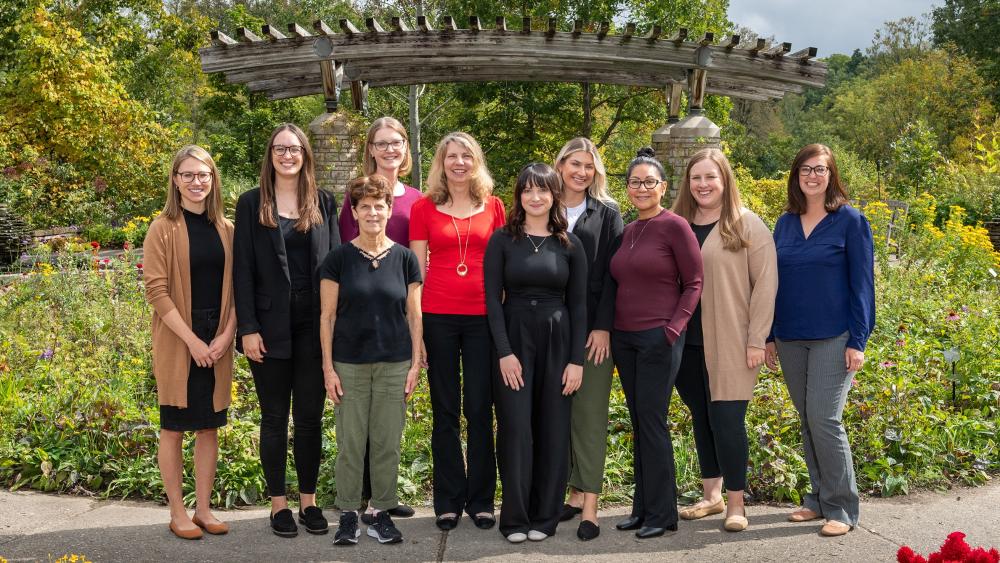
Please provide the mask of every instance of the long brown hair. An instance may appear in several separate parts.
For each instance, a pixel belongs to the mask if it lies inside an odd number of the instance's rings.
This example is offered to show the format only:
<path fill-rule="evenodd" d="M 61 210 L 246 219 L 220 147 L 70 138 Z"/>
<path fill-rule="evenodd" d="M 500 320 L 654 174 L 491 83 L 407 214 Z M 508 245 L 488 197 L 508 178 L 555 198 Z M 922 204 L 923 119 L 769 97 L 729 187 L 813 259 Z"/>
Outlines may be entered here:
<path fill-rule="evenodd" d="M 521 201 L 521 196 L 527 187 L 546 188 L 552 195 L 553 202 L 549 212 L 548 228 L 552 235 L 556 237 L 563 246 L 568 248 L 570 244 L 568 236 L 568 222 L 566 218 L 562 203 L 563 195 L 559 175 L 553 168 L 546 164 L 537 162 L 526 165 L 520 172 L 517 179 L 512 204 L 504 230 L 515 239 L 524 238 L 526 234 L 524 229 L 525 221 L 525 211 Z"/>
<path fill-rule="evenodd" d="M 401 135 L 407 146 L 404 147 L 404 156 L 398 172 L 399 178 L 408 174 L 412 167 L 412 157 L 408 145 L 409 141 L 407 132 L 401 122 L 392 117 L 382 117 L 375 120 L 368 129 L 365 144 L 363 155 L 363 168 L 365 176 L 371 176 L 377 172 L 377 163 L 372 153 L 374 138 L 377 132 L 382 129 L 390 129 Z"/>
<path fill-rule="evenodd" d="M 789 176 L 787 188 L 788 199 L 785 211 L 795 214 L 804 214 L 808 208 L 805 196 L 801 190 L 799 169 L 806 160 L 819 155 L 824 156 L 828 170 L 829 181 L 825 195 L 824 206 L 827 212 L 835 212 L 849 200 L 840 176 L 832 150 L 825 145 L 816 143 L 805 146 L 798 153 L 793 161 Z"/>
<path fill-rule="evenodd" d="M 690 176 L 693 166 L 699 162 L 709 160 L 717 166 L 723 186 L 721 215 L 717 226 L 724 248 L 731 251 L 737 251 L 750 246 L 750 242 L 743 237 L 741 225 L 742 205 L 740 194 L 730 163 L 723 152 L 715 148 L 706 148 L 695 153 L 689 160 L 679 186 L 677 197 L 672 206 L 672 211 L 692 223 L 699 208 L 690 189 Z"/>
<path fill-rule="evenodd" d="M 440 205 L 448 202 L 451 198 L 445 173 L 444 163 L 448 143 L 456 143 L 469 150 L 473 158 L 473 168 L 469 181 L 469 194 L 474 206 L 482 205 L 492 193 L 494 182 L 487 167 L 484 154 L 478 142 L 469 134 L 462 132 L 453 132 L 444 136 L 438 144 L 431 165 L 427 179 L 427 195 L 435 204 Z"/>
<path fill-rule="evenodd" d="M 275 128 L 268 142 L 263 161 L 260 178 L 260 190 L 261 200 L 259 214 L 260 225 L 276 229 L 277 223 L 275 208 L 275 171 L 272 150 L 276 136 L 284 131 L 293 132 L 302 147 L 302 155 L 303 163 L 298 175 L 297 195 L 299 216 L 294 229 L 305 233 L 315 225 L 324 223 L 318 204 L 318 188 L 315 180 L 313 151 L 305 134 L 296 124 L 284 123 Z"/>
<path fill-rule="evenodd" d="M 201 162 L 209 167 L 212 175 L 211 187 L 207 198 L 205 211 L 206 217 L 213 225 L 225 220 L 221 191 L 221 182 L 218 169 L 211 155 L 203 148 L 197 145 L 186 145 L 176 153 L 171 166 L 171 170 L 167 185 L 167 198 L 161 215 L 172 220 L 178 219 L 182 214 L 181 198 L 176 178 L 180 166 L 187 158 L 192 158 Z"/>

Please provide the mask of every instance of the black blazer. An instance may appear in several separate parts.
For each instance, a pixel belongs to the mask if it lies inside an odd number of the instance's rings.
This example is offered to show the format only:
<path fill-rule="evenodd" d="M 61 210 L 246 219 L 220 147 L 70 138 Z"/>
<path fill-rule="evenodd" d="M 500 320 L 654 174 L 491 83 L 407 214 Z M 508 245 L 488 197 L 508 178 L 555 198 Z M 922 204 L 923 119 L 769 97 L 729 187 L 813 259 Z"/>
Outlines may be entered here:
<path fill-rule="evenodd" d="M 598 311 L 606 274 L 611 260 L 611 244 L 622 234 L 624 226 L 622 217 L 617 204 L 613 202 L 605 203 L 593 198 L 588 195 L 586 201 L 586 210 L 577 221 L 572 232 L 580 239 L 588 261 L 587 324 L 588 332 L 595 329 L 611 330 L 612 326 L 597 326 Z"/>
<path fill-rule="evenodd" d="M 236 207 L 234 242 L 234 291 L 237 320 L 237 349 L 242 352 L 242 336 L 259 332 L 267 350 L 266 357 L 287 359 L 292 357 L 292 341 L 290 311 L 290 278 L 284 241 L 280 227 L 270 228 L 261 225 L 259 220 L 260 192 L 259 188 L 241 194 Z M 319 336 L 319 321 L 320 303 L 318 269 L 329 252 L 340 245 L 336 200 L 333 194 L 322 189 L 318 191 L 319 207 L 323 222 L 313 226 L 309 233 L 311 242 L 310 267 L 313 274 L 313 324 L 315 355 L 320 355 Z M 276 204 L 273 215 L 277 218 Z"/>

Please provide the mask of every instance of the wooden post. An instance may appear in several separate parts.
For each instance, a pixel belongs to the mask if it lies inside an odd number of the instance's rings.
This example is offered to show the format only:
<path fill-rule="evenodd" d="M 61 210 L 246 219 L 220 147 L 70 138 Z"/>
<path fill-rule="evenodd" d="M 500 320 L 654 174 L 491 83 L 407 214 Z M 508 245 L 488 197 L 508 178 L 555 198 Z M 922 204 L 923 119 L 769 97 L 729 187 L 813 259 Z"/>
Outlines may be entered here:
<path fill-rule="evenodd" d="M 667 88 L 667 93 L 669 102 L 668 119 L 668 123 L 675 123 L 679 121 L 679 116 L 681 108 L 683 85 L 679 82 L 672 82 Z"/>
<path fill-rule="evenodd" d="M 689 108 L 690 113 L 695 114 L 702 114 L 707 80 L 707 72 L 702 69 L 691 69 L 688 74 Z"/>

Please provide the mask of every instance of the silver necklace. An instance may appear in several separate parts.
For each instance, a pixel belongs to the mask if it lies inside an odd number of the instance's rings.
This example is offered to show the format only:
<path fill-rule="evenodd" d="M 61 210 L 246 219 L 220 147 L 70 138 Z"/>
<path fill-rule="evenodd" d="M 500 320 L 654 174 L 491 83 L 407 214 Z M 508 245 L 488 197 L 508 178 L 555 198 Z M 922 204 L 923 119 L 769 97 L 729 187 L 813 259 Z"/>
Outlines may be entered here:
<path fill-rule="evenodd" d="M 541 242 L 537 245 L 535 244 L 531 234 L 525 233 L 526 237 L 534 248 L 534 253 L 538 253 L 538 252 L 541 247 L 551 235 L 547 235 L 543 237 Z"/>
<path fill-rule="evenodd" d="M 638 235 L 635 234 L 635 229 L 633 229 L 632 234 L 632 239 L 630 244 L 629 249 L 632 250 L 640 239 L 644 231 L 651 221 L 651 219 L 646 221 L 646 222 L 639 231 Z"/>
<path fill-rule="evenodd" d="M 456 220 L 454 216 L 450 216 L 454 227 L 456 231 L 456 235 L 458 239 L 459 253 L 459 262 L 456 268 L 456 273 L 461 277 L 465 277 L 468 273 L 469 268 L 465 263 L 468 249 L 469 241 L 471 237 L 471 230 L 472 216 L 468 217 L 469 222 L 469 226 L 467 231 L 464 249 L 463 251 L 462 239 Z"/>
<path fill-rule="evenodd" d="M 388 255 L 391 250 L 391 246 L 376 255 L 367 251 L 359 246 L 355 245 L 364 257 L 370 261 L 371 270 L 375 270 L 379 268 L 381 259 L 382 260 Z"/>

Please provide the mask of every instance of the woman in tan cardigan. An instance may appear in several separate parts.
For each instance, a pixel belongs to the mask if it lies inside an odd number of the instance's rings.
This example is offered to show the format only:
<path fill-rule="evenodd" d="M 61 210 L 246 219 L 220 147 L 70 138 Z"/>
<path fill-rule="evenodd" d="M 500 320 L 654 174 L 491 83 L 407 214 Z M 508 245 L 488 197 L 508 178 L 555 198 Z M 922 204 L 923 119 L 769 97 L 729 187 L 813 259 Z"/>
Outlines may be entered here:
<path fill-rule="evenodd" d="M 211 513 L 210 502 L 218 455 L 217 428 L 226 424 L 232 382 L 233 348 L 236 323 L 232 289 L 232 256 L 233 224 L 224 217 L 218 171 L 211 156 L 199 146 L 186 146 L 174 158 L 164 210 L 150 225 L 144 244 L 144 278 L 147 301 L 153 306 L 152 325 L 153 369 L 157 384 L 161 426 L 158 461 L 171 513 L 170 530 L 182 539 L 200 539 L 203 530 L 213 534 L 225 534 L 229 528 Z M 194 517 L 190 518 L 185 510 L 182 491 L 182 441 L 184 431 L 195 431 L 195 453 L 196 507 Z"/>
<path fill-rule="evenodd" d="M 682 518 L 690 520 L 726 511 L 725 530 L 741 531 L 747 527 L 743 496 L 748 455 L 745 415 L 764 356 L 765 341 L 772 321 L 777 283 L 776 253 L 770 231 L 758 216 L 743 207 L 730 165 L 724 154 L 717 149 L 706 149 L 692 155 L 672 210 L 689 221 L 701 247 L 704 266 L 703 290 L 700 303 L 688 325 L 686 342 L 676 385 L 681 397 L 691 410 L 696 444 L 703 481 L 703 500 L 679 512 Z M 727 491 L 728 509 L 722 498 L 723 483 Z"/>

